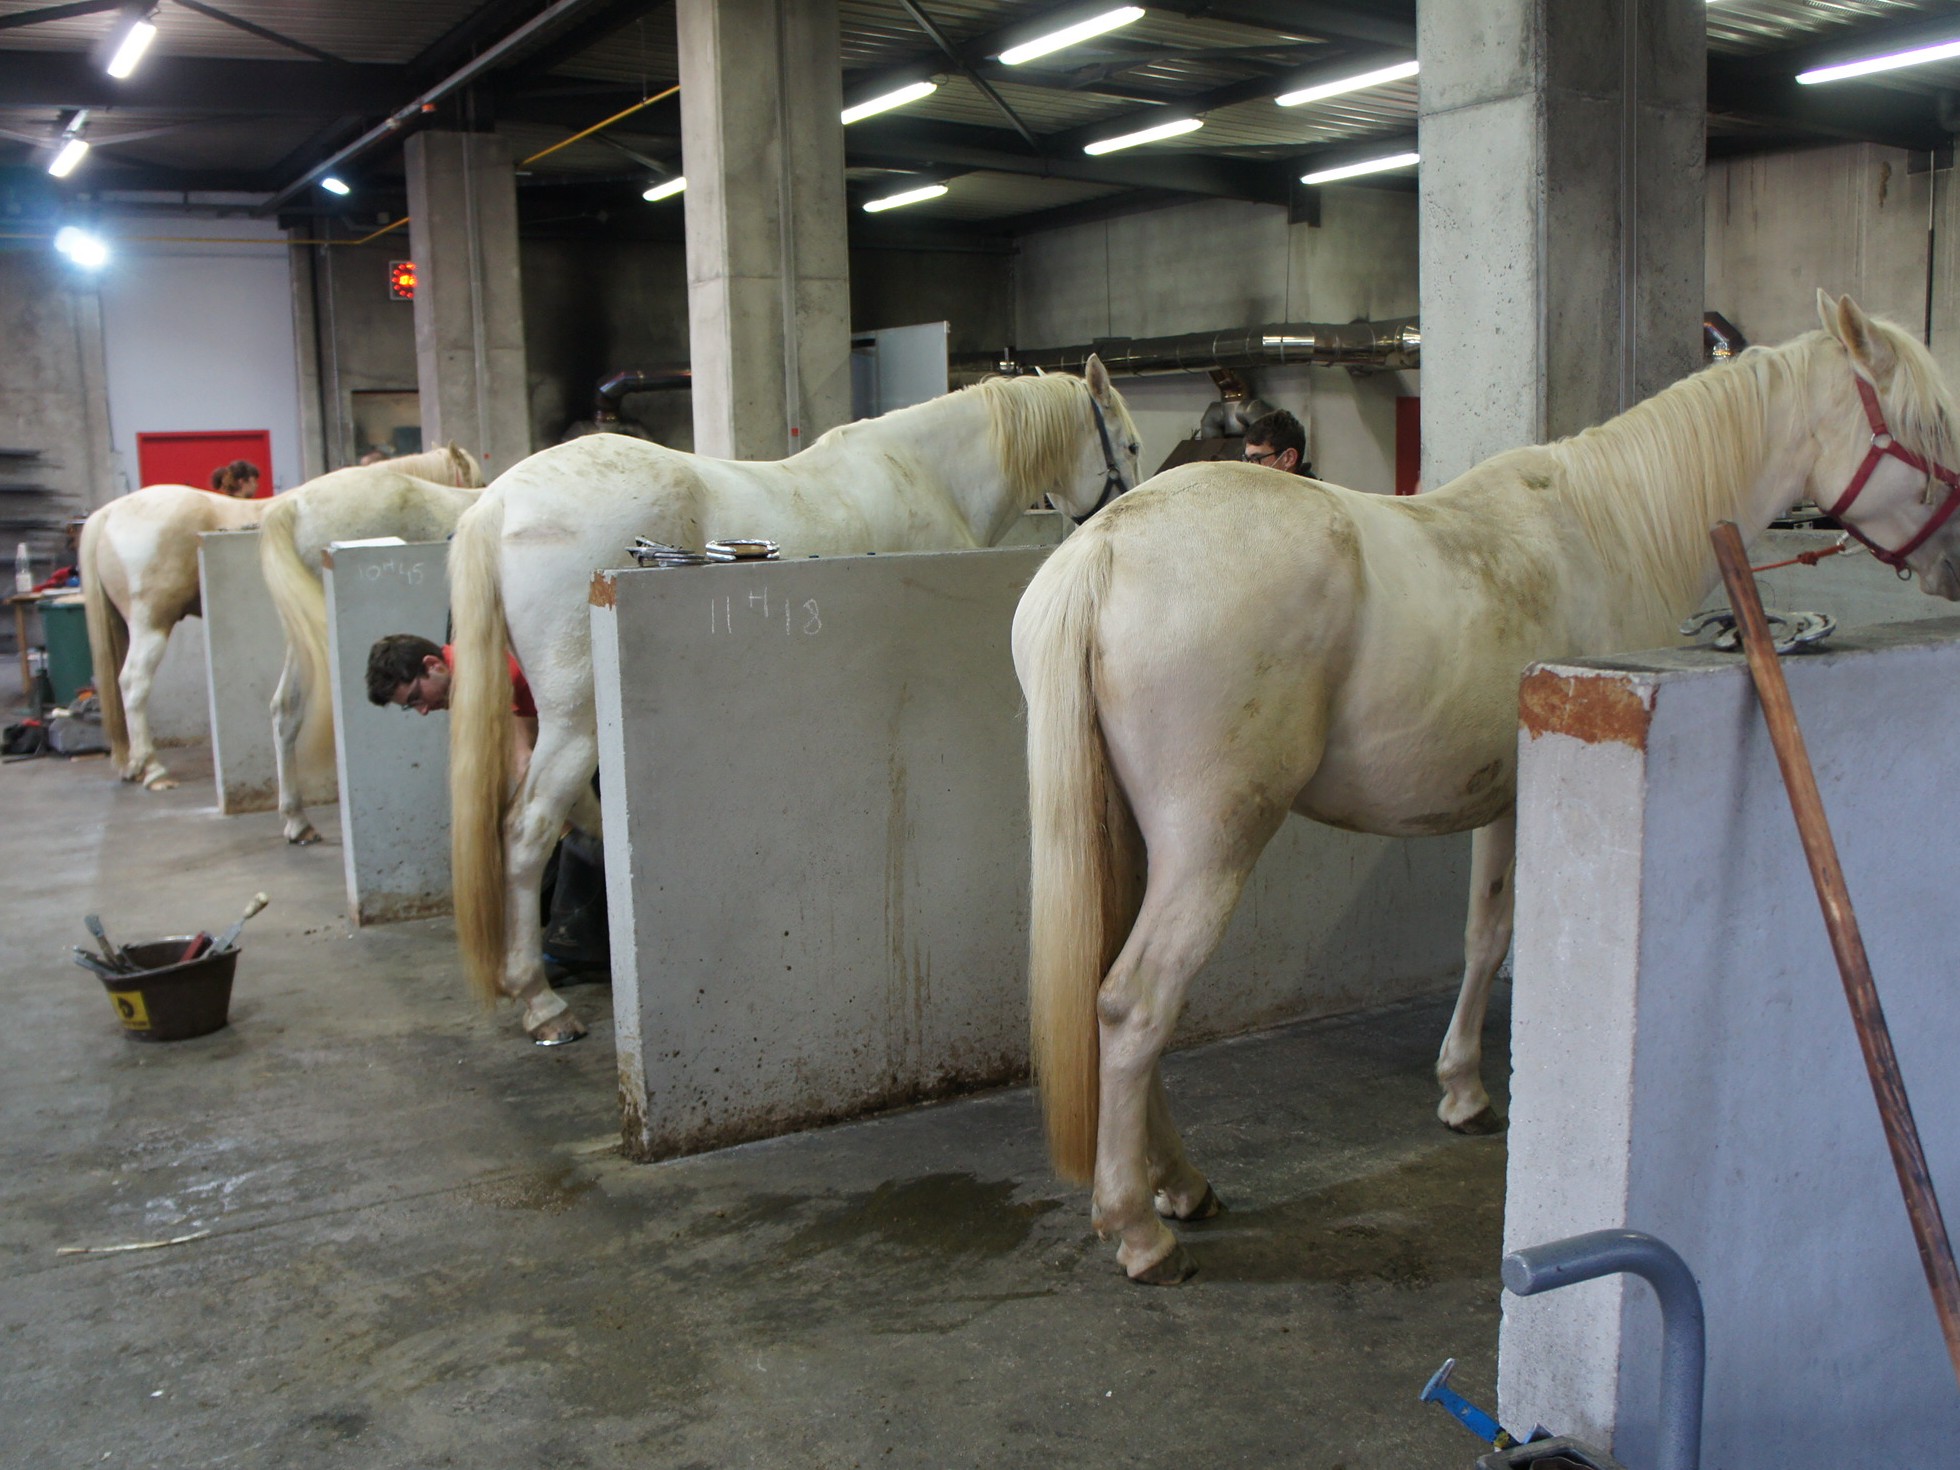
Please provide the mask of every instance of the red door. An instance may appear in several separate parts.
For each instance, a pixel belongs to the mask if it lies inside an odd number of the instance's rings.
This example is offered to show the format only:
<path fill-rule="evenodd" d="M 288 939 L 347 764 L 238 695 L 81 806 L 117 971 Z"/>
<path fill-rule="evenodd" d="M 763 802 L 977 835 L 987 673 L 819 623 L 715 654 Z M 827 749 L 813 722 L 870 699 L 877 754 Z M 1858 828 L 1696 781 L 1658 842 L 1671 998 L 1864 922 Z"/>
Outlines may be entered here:
<path fill-rule="evenodd" d="M 142 486 L 172 482 L 210 490 L 212 473 L 235 460 L 244 459 L 260 468 L 259 499 L 273 495 L 270 432 L 263 430 L 237 431 L 138 432 L 139 479 Z"/>

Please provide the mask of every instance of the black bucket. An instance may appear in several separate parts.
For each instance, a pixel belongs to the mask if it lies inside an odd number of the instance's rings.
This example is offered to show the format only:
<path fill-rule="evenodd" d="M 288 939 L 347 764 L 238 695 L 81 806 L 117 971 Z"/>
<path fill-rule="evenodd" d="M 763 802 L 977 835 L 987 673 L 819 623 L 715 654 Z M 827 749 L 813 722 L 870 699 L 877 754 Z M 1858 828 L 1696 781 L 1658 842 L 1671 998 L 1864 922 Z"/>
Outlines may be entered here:
<path fill-rule="evenodd" d="M 184 962 L 177 962 L 196 936 L 187 935 L 122 946 L 138 969 L 133 973 L 100 977 L 122 1024 L 132 1038 L 148 1041 L 170 1041 L 206 1035 L 227 1025 L 229 1003 L 238 953 L 235 948 Z"/>

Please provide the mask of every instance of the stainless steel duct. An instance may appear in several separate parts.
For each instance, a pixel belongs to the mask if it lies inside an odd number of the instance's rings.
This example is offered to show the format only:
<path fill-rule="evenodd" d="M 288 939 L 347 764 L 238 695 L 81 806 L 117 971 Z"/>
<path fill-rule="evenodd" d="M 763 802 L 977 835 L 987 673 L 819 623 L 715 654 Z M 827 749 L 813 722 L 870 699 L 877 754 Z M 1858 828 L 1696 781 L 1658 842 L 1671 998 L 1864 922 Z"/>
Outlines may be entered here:
<path fill-rule="evenodd" d="M 1009 350 L 1000 357 L 970 355 L 954 360 L 955 369 L 967 371 L 1031 371 L 1035 369 L 1080 372 L 1093 351 L 1113 375 L 1138 375 L 1203 372 L 1214 368 L 1288 365 L 1341 366 L 1357 369 L 1412 369 L 1420 367 L 1421 336 L 1417 318 L 1407 317 L 1378 322 L 1278 324 L 1148 338 L 1111 338 L 1080 346 Z"/>
<path fill-rule="evenodd" d="M 650 391 L 688 389 L 691 385 L 691 372 L 688 367 L 662 369 L 657 371 L 621 370 L 601 381 L 597 387 L 594 420 L 602 427 L 617 423 L 620 417 L 620 401 L 628 394 Z"/>

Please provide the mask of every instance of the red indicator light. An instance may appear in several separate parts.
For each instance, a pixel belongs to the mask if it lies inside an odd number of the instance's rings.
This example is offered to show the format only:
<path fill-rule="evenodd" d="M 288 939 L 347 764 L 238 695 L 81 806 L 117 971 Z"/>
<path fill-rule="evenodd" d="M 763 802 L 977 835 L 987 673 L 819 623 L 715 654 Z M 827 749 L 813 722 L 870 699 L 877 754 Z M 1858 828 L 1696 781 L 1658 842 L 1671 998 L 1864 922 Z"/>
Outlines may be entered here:
<path fill-rule="evenodd" d="M 416 278 L 416 268 L 414 262 L 407 260 L 396 260 L 389 263 L 388 281 L 391 298 L 399 300 L 412 300 L 415 294 Z"/>

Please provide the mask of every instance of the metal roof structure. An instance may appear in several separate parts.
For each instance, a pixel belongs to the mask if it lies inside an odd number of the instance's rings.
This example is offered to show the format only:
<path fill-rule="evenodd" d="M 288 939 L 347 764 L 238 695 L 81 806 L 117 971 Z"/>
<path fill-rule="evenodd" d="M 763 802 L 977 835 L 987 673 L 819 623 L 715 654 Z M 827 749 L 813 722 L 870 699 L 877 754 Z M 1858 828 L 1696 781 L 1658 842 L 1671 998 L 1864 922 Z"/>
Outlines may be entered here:
<path fill-rule="evenodd" d="M 680 209 L 640 203 L 647 182 L 680 168 L 679 103 L 671 95 L 567 147 L 565 139 L 678 83 L 674 0 L 314 0 L 302 6 L 275 0 L 0 0 L 0 179 L 39 174 L 61 199 L 244 197 L 262 211 L 369 219 L 400 203 L 400 138 L 424 123 L 497 128 L 526 163 L 519 181 L 531 215 L 676 234 Z M 913 240 L 1010 237 L 1036 228 L 1206 196 L 1314 208 L 1301 172 L 1414 141 L 1418 85 L 1412 78 L 1290 109 L 1274 103 L 1282 91 L 1414 57 L 1416 0 L 1153 0 L 1135 23 L 1017 67 L 999 61 L 1005 47 L 1111 4 L 1102 0 L 839 0 L 845 99 L 853 102 L 915 79 L 938 83 L 930 97 L 846 129 L 848 181 L 855 198 L 911 180 L 948 183 L 947 194 L 896 216 L 854 217 L 853 231 Z M 1946 150 L 1959 123 L 1960 60 L 1818 88 L 1797 86 L 1794 74 L 1809 65 L 1960 37 L 1956 0 L 1708 0 L 1710 155 L 1863 140 L 1923 151 Z M 106 56 L 128 21 L 149 11 L 159 31 L 147 58 L 125 82 L 105 75 Z M 1198 132 L 1092 158 L 1084 143 L 1178 117 L 1202 117 Z M 62 185 L 44 178 L 50 152 L 84 109 L 90 159 Z M 361 187 L 345 202 L 319 191 L 316 177 L 329 162 Z"/>

